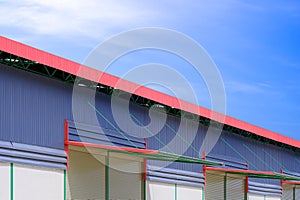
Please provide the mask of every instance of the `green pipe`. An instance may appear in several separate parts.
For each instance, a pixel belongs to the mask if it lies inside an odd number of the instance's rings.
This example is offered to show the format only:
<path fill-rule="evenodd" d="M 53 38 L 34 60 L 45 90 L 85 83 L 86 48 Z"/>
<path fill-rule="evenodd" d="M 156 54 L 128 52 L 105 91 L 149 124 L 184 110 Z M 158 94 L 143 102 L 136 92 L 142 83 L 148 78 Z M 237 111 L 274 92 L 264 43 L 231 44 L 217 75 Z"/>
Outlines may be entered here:
<path fill-rule="evenodd" d="M 64 200 L 68 199 L 67 198 L 67 177 L 66 170 L 64 170 Z"/>
<path fill-rule="evenodd" d="M 105 174 L 105 199 L 108 200 L 110 199 L 110 190 L 109 175 L 110 170 L 109 167 L 109 161 L 110 163 L 109 159 L 110 155 L 109 156 L 109 152 L 108 150 L 106 159 Z"/>
<path fill-rule="evenodd" d="M 14 198 L 14 167 L 13 163 L 10 163 L 10 200 L 13 200 Z"/>
<path fill-rule="evenodd" d="M 175 184 L 175 200 L 177 200 L 177 184 Z"/>

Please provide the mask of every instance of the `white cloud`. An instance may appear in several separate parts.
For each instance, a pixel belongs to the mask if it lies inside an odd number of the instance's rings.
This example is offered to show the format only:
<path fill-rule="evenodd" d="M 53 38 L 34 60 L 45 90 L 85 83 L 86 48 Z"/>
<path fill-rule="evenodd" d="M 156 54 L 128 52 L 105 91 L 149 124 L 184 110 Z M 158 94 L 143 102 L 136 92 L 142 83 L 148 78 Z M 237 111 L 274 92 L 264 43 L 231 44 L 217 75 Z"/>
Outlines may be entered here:
<path fill-rule="evenodd" d="M 107 37 L 114 33 L 132 28 L 144 26 L 159 26 L 170 25 L 171 27 L 178 26 L 178 20 L 190 20 L 186 23 L 194 24 L 193 20 L 201 21 L 202 27 L 206 24 L 218 27 L 222 25 L 217 22 L 231 15 L 233 10 L 248 9 L 254 9 L 252 5 L 243 3 L 236 0 L 229 0 L 225 2 L 207 1 L 196 3 L 192 1 L 171 1 L 167 0 L 155 1 L 149 1 L 127 0 L 123 1 L 115 0 L 87 0 L 85 1 L 73 0 L 0 0 L 0 27 L 4 27 L 15 28 L 19 30 L 27 31 L 31 35 L 53 35 L 59 37 L 81 36 L 83 37 L 100 38 Z"/>
<path fill-rule="evenodd" d="M 25 30 L 35 34 L 63 36 L 67 37 L 76 35 L 77 36 L 93 37 L 97 38 L 104 35 L 115 28 L 127 28 L 135 24 L 143 25 L 144 22 L 160 16 L 155 10 L 151 10 L 146 9 L 140 4 L 136 2 L 134 4 L 130 1 L 124 2 L 112 0 L 110 1 L 103 1 L 91 0 L 83 1 L 61 0 L 27 0 L 23 1 L 14 0 L 10 1 L 2 1 L 0 8 L 0 26 L 12 27 Z"/>

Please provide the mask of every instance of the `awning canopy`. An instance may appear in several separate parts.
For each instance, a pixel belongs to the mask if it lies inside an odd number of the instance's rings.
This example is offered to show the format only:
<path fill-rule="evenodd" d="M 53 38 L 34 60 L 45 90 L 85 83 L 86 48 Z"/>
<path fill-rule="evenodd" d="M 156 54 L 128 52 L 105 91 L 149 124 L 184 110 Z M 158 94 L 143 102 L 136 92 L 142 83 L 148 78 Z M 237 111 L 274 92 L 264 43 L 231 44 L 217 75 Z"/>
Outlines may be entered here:
<path fill-rule="evenodd" d="M 70 141 L 66 141 L 64 145 L 68 145 L 94 148 L 106 150 L 110 152 L 113 152 L 122 153 L 134 156 L 139 157 L 145 158 L 151 160 L 156 160 L 165 161 L 178 162 L 196 164 L 202 164 L 212 166 L 222 166 L 223 164 L 224 163 L 209 161 L 191 157 L 174 154 L 160 151 L 157 150 L 141 149 L 124 147 L 110 146 L 98 144 L 94 144 L 81 142 Z"/>
<path fill-rule="evenodd" d="M 289 180 L 300 181 L 300 179 L 299 177 L 283 174 L 278 173 L 274 172 L 263 171 L 249 170 L 232 169 L 209 167 L 204 168 L 208 171 L 217 171 L 228 174 L 232 174 L 244 176 L 254 178 L 261 178 L 272 179 L 285 180 Z"/>

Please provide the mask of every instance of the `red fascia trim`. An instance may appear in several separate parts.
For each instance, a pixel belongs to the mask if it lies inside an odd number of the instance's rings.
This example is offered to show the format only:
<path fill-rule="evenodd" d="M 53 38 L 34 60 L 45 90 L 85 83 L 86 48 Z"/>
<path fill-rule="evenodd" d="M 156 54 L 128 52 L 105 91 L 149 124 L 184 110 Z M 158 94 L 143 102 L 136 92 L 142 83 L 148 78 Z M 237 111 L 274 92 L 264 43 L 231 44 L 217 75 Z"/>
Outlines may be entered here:
<path fill-rule="evenodd" d="M 296 185 L 300 185 L 300 182 L 294 182 L 290 181 L 282 180 L 282 184 Z"/>
<path fill-rule="evenodd" d="M 206 186 L 206 174 L 207 166 L 205 165 L 203 165 L 203 169 L 204 181 L 204 186 Z"/>
<path fill-rule="evenodd" d="M 162 104 L 195 114 L 201 116 L 241 129 L 272 140 L 290 145 L 295 147 L 300 148 L 300 141 L 288 137 L 265 129 L 242 121 L 213 111 L 208 109 L 177 98 L 151 89 L 117 77 L 80 64 L 29 46 L 9 39 L 2 36 L 0 36 L 0 47 L 2 51 L 22 57 L 51 67 L 71 74 L 77 76 L 118 89 L 158 102 Z"/>
<path fill-rule="evenodd" d="M 142 149 L 138 149 L 134 148 L 124 147 L 110 146 L 98 144 L 94 144 L 82 142 L 68 141 L 66 141 L 65 144 L 68 145 L 79 146 L 84 147 L 99 148 L 109 150 L 125 151 L 135 153 L 147 154 L 151 154 L 154 155 L 154 154 L 158 154 L 158 151 L 156 150 Z"/>
<path fill-rule="evenodd" d="M 276 173 L 274 172 L 260 171 L 250 170 L 246 170 L 230 169 L 220 168 L 210 167 L 206 167 L 206 170 L 211 171 L 219 171 L 223 172 L 236 173 L 246 173 L 253 174 L 257 175 L 255 174 L 268 175 L 273 175 Z"/>

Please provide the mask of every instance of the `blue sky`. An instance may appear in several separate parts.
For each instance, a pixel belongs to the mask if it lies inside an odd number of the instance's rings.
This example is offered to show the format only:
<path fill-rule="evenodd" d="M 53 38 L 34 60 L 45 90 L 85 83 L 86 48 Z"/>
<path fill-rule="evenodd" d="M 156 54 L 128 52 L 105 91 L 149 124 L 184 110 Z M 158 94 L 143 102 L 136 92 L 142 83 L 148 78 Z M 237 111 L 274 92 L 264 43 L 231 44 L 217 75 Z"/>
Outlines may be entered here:
<path fill-rule="evenodd" d="M 81 1 L 39 0 L 9 1 L 0 0 L 0 29 L 2 35 L 58 55 L 79 62 L 84 62 L 89 53 L 99 44 L 119 32 L 141 27 L 159 27 L 171 29 L 181 32 L 194 39 L 205 48 L 218 67 L 223 79 L 226 92 L 227 115 L 246 121 L 300 140 L 300 1 L 283 0 L 271 1 L 245 1 L 239 0 L 213 1 L 170 1 L 166 0 L 158 1 L 99 1 L 93 0 Z M 131 68 L 142 64 L 154 62 L 161 63 L 172 67 L 181 73 L 188 79 L 197 93 L 200 105 L 210 107 L 209 94 L 201 77 L 197 77 L 189 65 L 173 55 L 161 52 L 148 50 L 134 53 L 121 58 L 110 67 L 108 72 L 122 77 Z M 158 88 L 166 93 L 165 88 Z"/>

